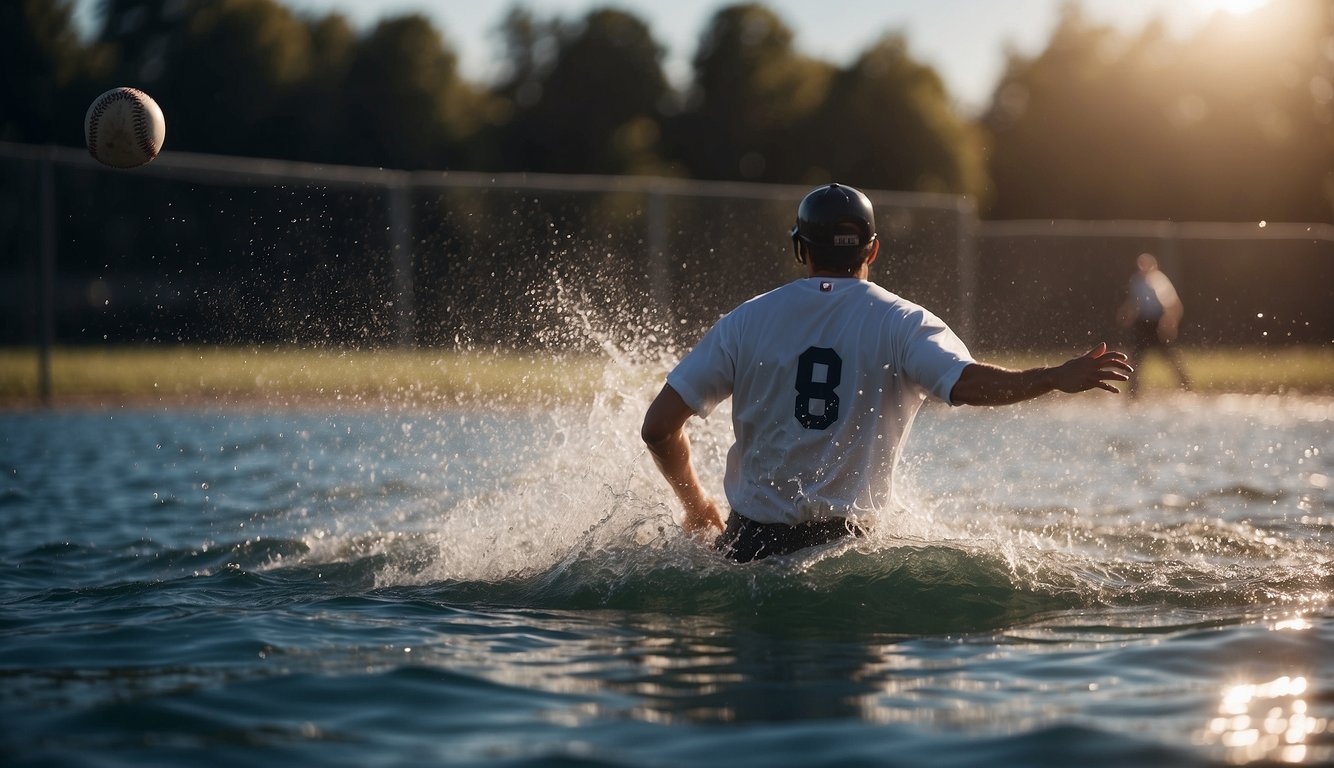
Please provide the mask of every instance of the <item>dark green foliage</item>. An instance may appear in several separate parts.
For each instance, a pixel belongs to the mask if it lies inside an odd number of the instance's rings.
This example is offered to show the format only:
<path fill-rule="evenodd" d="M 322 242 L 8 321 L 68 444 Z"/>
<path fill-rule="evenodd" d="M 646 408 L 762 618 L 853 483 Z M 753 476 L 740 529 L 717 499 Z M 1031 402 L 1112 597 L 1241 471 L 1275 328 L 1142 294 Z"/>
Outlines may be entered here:
<path fill-rule="evenodd" d="M 599 7 L 579 19 L 541 18 L 517 5 L 499 27 L 505 46 L 502 78 L 492 84 L 469 83 L 460 74 L 456 55 L 430 20 L 418 14 L 389 18 L 360 33 L 339 16 L 299 17 L 279 0 L 100 0 L 95 35 L 82 40 L 74 26 L 70 0 L 18 0 L 0 4 L 0 140 L 79 145 L 84 109 L 96 94 L 115 85 L 134 85 L 155 96 L 168 117 L 167 149 L 413 169 L 638 174 L 810 184 L 836 179 L 870 188 L 967 194 L 994 218 L 1141 218 L 1329 221 L 1334 203 L 1334 5 L 1326 0 L 1289 0 L 1238 18 L 1222 17 L 1189 38 L 1170 37 L 1158 24 L 1132 35 L 1093 23 L 1070 4 L 1045 49 L 1031 57 L 1014 55 L 980 122 L 959 113 L 936 71 L 912 57 L 906 38 L 889 33 L 844 67 L 804 56 L 784 20 L 760 2 L 720 8 L 701 31 L 692 80 L 677 90 L 663 76 L 661 47 L 644 21 L 625 11 Z"/>
<path fill-rule="evenodd" d="M 84 110 L 98 93 L 96 82 L 108 70 L 110 59 L 106 46 L 81 41 L 73 22 L 71 0 L 11 0 L 0 4 L 0 140 L 40 143 L 82 144 Z"/>
<path fill-rule="evenodd" d="M 660 113 L 670 89 L 660 66 L 662 50 L 642 21 L 620 10 L 593 10 L 579 24 L 546 24 L 546 33 L 524 43 L 534 29 L 532 19 L 519 15 L 510 16 L 508 37 L 520 57 L 512 67 L 516 80 L 511 88 L 514 115 L 506 133 L 506 152 L 502 162 L 508 168 L 578 173 L 651 173 L 660 171 L 658 149 Z M 537 65 L 535 46 L 555 46 L 551 61 Z"/>
<path fill-rule="evenodd" d="M 1136 218 L 1140 219 L 1329 221 L 1334 210 L 1334 57 L 1334 4 L 1324 0 L 1291 0 L 1273 3 L 1245 18 L 1219 17 L 1190 40 L 1174 41 L 1157 24 L 1132 37 L 1088 21 L 1075 5 L 1068 6 L 1046 49 L 1031 59 L 1013 55 L 984 121 L 992 137 L 991 174 L 995 184 L 993 216 L 1000 218 Z"/>
<path fill-rule="evenodd" d="M 801 133 L 825 98 L 832 66 L 800 56 L 793 46 L 793 33 L 774 12 L 759 4 L 741 4 L 718 10 L 704 32 L 694 60 L 695 75 L 685 110 L 677 124 L 679 132 L 679 151 L 689 172 L 697 178 L 766 181 L 802 181 L 809 163 L 820 164 L 820 159 L 804 157 L 793 148 L 802 144 Z"/>
<path fill-rule="evenodd" d="M 942 81 L 932 69 L 913 60 L 907 50 L 907 42 L 899 35 L 888 36 L 867 51 L 848 69 L 838 73 L 823 108 L 813 115 L 807 136 L 813 138 L 806 155 L 829 170 L 831 177 L 846 179 L 862 187 L 930 192 L 973 193 L 983 188 L 984 174 L 979 140 L 967 123 L 952 109 Z"/>

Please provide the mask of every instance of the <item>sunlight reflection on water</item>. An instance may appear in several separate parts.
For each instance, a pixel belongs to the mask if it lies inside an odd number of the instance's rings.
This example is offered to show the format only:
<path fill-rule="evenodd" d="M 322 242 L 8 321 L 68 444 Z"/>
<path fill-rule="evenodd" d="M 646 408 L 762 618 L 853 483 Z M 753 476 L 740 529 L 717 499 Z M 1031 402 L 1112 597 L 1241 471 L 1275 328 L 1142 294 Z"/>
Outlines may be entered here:
<path fill-rule="evenodd" d="M 1303 763 L 1308 757 L 1308 742 L 1312 736 L 1323 734 L 1329 725 L 1326 718 L 1308 716 L 1308 704 L 1304 697 L 1308 692 L 1308 682 L 1305 676 L 1281 676 L 1264 682 L 1234 684 L 1222 691 L 1217 714 L 1197 736 L 1200 743 L 1207 745 L 1220 744 L 1226 751 L 1226 759 L 1235 765 L 1264 760 L 1273 760 L 1285 763 Z"/>
<path fill-rule="evenodd" d="M 1039 407 L 984 410 L 928 408 L 910 438 L 903 470 L 903 506 L 870 538 L 788 559 L 736 567 L 681 537 L 670 495 L 646 459 L 636 428 L 644 403 L 617 397 L 587 408 L 484 412 L 132 411 L 0 415 L 3 595 L 22 631 L 0 637 L 9 683 L 0 693 L 0 719 L 41 739 L 71 736 L 51 723 L 82 716 L 104 730 L 83 737 L 73 755 L 95 759 L 102 735 L 133 750 L 144 727 L 162 739 L 190 739 L 189 726 L 152 721 L 153 712 L 185 701 L 203 732 L 225 729 L 259 740 L 276 731 L 332 741 L 370 762 L 390 744 L 439 745 L 441 731 L 468 732 L 456 760 L 515 753 L 512 745 L 580 741 L 602 756 L 635 753 L 714 766 L 736 757 L 723 746 L 744 735 L 757 765 L 833 755 L 871 764 L 891 753 L 911 765 L 969 749 L 956 765 L 1179 765 L 1202 761 L 1320 764 L 1331 759 L 1331 605 L 1329 401 L 1175 397 L 1127 407 L 1113 400 L 1058 399 Z M 719 417 L 694 426 L 702 475 L 719 489 L 731 425 Z"/>

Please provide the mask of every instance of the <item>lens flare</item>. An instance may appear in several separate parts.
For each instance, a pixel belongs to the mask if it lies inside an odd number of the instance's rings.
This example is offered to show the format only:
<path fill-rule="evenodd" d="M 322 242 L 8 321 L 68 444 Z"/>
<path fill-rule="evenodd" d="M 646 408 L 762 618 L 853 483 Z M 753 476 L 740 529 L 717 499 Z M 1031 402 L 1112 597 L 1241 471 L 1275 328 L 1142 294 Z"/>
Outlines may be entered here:
<path fill-rule="evenodd" d="M 1196 5 L 1201 11 L 1208 13 L 1221 12 L 1236 16 L 1246 15 L 1256 11 L 1268 4 L 1269 0 L 1197 0 Z"/>

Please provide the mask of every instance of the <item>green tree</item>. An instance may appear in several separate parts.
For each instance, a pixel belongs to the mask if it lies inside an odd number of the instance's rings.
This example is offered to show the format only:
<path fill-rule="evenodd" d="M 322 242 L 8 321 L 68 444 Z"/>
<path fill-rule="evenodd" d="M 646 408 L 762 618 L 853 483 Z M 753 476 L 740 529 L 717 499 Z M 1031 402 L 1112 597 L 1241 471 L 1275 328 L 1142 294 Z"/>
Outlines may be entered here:
<path fill-rule="evenodd" d="M 722 8 L 713 16 L 704 33 L 694 60 L 694 78 L 684 112 L 676 123 L 674 148 L 694 176 L 702 178 L 795 181 L 805 176 L 806 160 L 792 150 L 800 128 L 824 100 L 833 68 L 826 63 L 804 57 L 794 49 L 792 32 L 774 12 L 761 4 L 747 3 Z"/>
<path fill-rule="evenodd" d="M 505 23 L 511 58 L 511 74 L 503 88 L 514 104 L 514 116 L 509 128 L 507 146 L 518 166 L 529 170 L 600 173 L 656 173 L 665 171 L 659 151 L 661 113 L 671 92 L 661 67 L 662 50 L 643 21 L 627 12 L 596 8 L 575 24 L 544 24 L 523 12 L 512 13 Z"/>
<path fill-rule="evenodd" d="M 990 172 L 995 184 L 995 217 L 1142 218 L 1230 220 L 1329 219 L 1334 187 L 1331 104 L 1334 99 L 1334 66 L 1326 52 L 1334 43 L 1334 6 L 1324 0 L 1294 0 L 1270 5 L 1245 18 L 1220 17 L 1189 40 L 1173 41 L 1155 24 L 1132 36 L 1090 23 L 1074 4 L 1067 7 L 1045 50 L 1032 58 L 1012 55 L 984 121 L 991 136 Z"/>
<path fill-rule="evenodd" d="M 292 108 L 292 95 L 302 86 L 312 69 L 311 29 L 276 0 L 179 0 L 107 0 L 102 7 L 102 40 L 118 53 L 117 79 L 144 89 L 162 105 L 168 124 L 168 147 L 193 151 L 287 157 L 303 145 L 301 118 Z"/>
<path fill-rule="evenodd" d="M 1178 194 L 1194 204 L 1190 216 L 1261 220 L 1334 220 L 1334 4 L 1325 0 L 1290 0 L 1271 4 L 1245 18 L 1221 16 L 1192 39 L 1185 41 L 1177 55 L 1179 78 L 1173 83 L 1171 109 L 1177 155 Z"/>
<path fill-rule="evenodd" d="M 312 45 L 308 26 L 275 0 L 222 0 L 203 4 L 187 26 L 173 63 L 171 97 L 187 105 L 177 116 L 182 149 L 197 141 L 212 152 L 289 157 L 302 141 L 300 114 L 291 108 L 290 96 L 305 82 L 312 69 Z"/>
<path fill-rule="evenodd" d="M 284 143 L 292 159 L 328 162 L 349 162 L 344 136 L 344 88 L 358 42 L 357 36 L 345 17 L 336 14 L 309 21 L 311 61 L 306 80 L 290 90 L 291 133 Z"/>
<path fill-rule="evenodd" d="M 101 24 L 97 39 L 113 52 L 115 65 L 113 76 L 116 85 L 134 85 L 157 97 L 162 93 L 161 83 L 172 75 L 169 66 L 169 56 L 193 15 L 197 13 L 202 0 L 99 0 L 97 7 Z"/>
<path fill-rule="evenodd" d="M 560 26 L 556 20 L 540 20 L 530 9 L 516 5 L 509 10 L 495 32 L 505 50 L 503 57 L 505 69 L 495 88 L 496 93 L 519 107 L 532 107 L 540 97 L 541 81 L 549 72 L 555 56 Z"/>
<path fill-rule="evenodd" d="M 122 54 L 121 77 L 146 89 L 161 103 L 167 115 L 174 149 L 413 168 L 448 167 L 467 154 L 467 143 L 486 112 L 486 101 L 458 76 L 456 57 L 425 16 L 408 16 L 384 21 L 360 39 L 342 16 L 335 15 L 304 21 L 276 0 L 108 0 L 103 6 L 103 38 Z"/>
<path fill-rule="evenodd" d="M 881 38 L 848 68 L 837 73 L 825 102 L 801 134 L 813 140 L 804 149 L 811 165 L 806 174 L 808 182 L 840 177 L 860 185 L 877 188 L 979 195 L 985 188 L 982 149 L 977 130 L 955 112 L 943 83 L 935 70 L 912 59 L 904 36 L 892 33 Z"/>
<path fill-rule="evenodd" d="M 995 184 L 995 215 L 1004 219 L 1042 210 L 1038 215 L 1061 218 L 1090 216 L 1107 194 L 1110 185 L 1125 177 L 1136 178 L 1148 162 L 1126 164 L 1125 146 L 1143 145 L 1139 136 L 1146 117 L 1129 111 L 1119 95 L 1115 98 L 1108 63 L 1120 42 L 1112 28 L 1091 26 L 1077 6 L 1067 5 L 1046 49 L 1030 60 L 1013 53 L 984 120 L 994 140 L 990 171 Z"/>
<path fill-rule="evenodd" d="M 466 142 L 475 135 L 488 107 L 482 96 L 460 78 L 455 53 L 445 45 L 440 33 L 424 15 L 408 15 L 380 22 L 357 47 L 346 78 L 343 127 L 349 162 L 403 168 L 452 168 L 466 156 Z"/>
<path fill-rule="evenodd" d="M 94 96 L 92 81 L 109 66 L 108 52 L 102 47 L 84 45 L 73 22 L 72 3 L 67 0 L 16 0 L 0 4 L 0 139 L 23 142 L 81 144 L 83 111 Z"/>

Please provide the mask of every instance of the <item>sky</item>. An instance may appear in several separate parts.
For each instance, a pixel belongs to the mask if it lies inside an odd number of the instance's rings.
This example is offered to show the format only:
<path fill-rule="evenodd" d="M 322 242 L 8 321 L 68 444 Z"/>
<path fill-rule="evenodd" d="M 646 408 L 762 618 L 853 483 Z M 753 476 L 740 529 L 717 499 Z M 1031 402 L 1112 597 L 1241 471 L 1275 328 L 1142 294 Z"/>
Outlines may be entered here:
<path fill-rule="evenodd" d="M 1042 49 L 1066 0 L 763 0 L 795 33 L 795 44 L 802 53 L 837 64 L 847 64 L 886 32 L 903 32 L 916 59 L 934 67 L 961 108 L 972 113 L 986 106 L 1005 65 L 1007 49 L 1032 54 Z M 543 17 L 579 18 L 594 7 L 617 7 L 641 17 L 667 51 L 664 64 L 668 77 L 680 87 L 688 82 L 693 51 L 712 13 L 731 2 L 724 0 L 281 0 L 301 15 L 319 16 L 338 11 L 361 30 L 388 16 L 419 12 L 430 17 L 459 56 L 463 77 L 478 83 L 488 82 L 499 72 L 500 43 L 495 32 L 502 18 L 517 2 Z M 1215 13 L 1246 13 L 1267 0 L 1076 0 L 1092 19 L 1136 31 L 1155 17 L 1163 19 L 1174 34 L 1188 34 Z M 77 0 L 77 16 L 85 29 L 92 29 L 95 0 Z"/>

